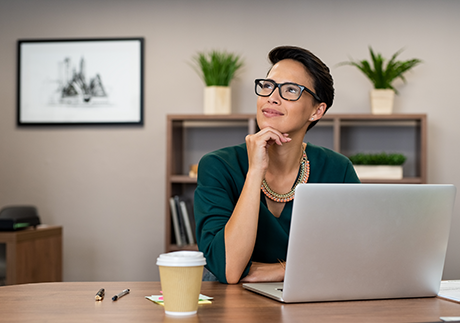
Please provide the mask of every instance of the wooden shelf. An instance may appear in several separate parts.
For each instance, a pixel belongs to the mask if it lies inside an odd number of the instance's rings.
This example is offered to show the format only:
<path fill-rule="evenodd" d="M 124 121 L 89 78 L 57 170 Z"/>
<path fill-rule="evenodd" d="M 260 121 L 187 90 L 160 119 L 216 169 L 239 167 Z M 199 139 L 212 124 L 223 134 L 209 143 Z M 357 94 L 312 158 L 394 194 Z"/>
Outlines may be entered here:
<path fill-rule="evenodd" d="M 171 183 L 185 183 L 183 184 L 190 183 L 195 183 L 197 182 L 197 178 L 188 176 L 189 175 L 172 175 L 170 178 Z"/>
<path fill-rule="evenodd" d="M 394 180 L 374 179 L 365 179 L 360 181 L 363 183 L 379 183 L 386 184 L 384 183 L 403 184 L 423 184 L 422 179 L 419 177 L 408 177 L 400 180 Z"/>
<path fill-rule="evenodd" d="M 399 147 L 402 143 L 408 146 L 399 149 L 408 149 L 410 156 L 406 163 L 408 167 L 406 177 L 400 180 L 363 180 L 362 183 L 380 183 L 423 184 L 427 182 L 426 164 L 427 148 L 427 120 L 425 114 L 401 114 L 383 115 L 361 114 L 326 114 L 318 124 L 308 134 L 307 138 L 309 142 L 330 148 L 338 152 L 348 156 L 359 149 L 364 139 L 370 140 L 365 148 L 378 149 L 382 144 L 387 152 L 390 147 Z M 203 154 L 225 146 L 243 143 L 246 135 L 257 131 L 256 115 L 252 114 L 214 115 L 195 115 L 167 115 L 167 122 L 166 220 L 166 251 L 183 250 L 197 250 L 196 245 L 189 245 L 178 248 L 173 242 L 173 238 L 169 204 L 169 197 L 176 195 L 183 195 L 192 201 L 197 179 L 188 175 L 189 166 L 198 162 Z"/>

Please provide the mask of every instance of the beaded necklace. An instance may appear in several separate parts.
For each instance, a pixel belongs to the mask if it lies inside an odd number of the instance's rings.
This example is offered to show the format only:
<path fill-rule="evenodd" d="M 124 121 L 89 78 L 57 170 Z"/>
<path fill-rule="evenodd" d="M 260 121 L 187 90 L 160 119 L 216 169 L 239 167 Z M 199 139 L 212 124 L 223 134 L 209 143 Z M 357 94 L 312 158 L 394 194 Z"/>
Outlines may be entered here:
<path fill-rule="evenodd" d="M 295 191 L 296 187 L 301 183 L 307 183 L 310 173 L 310 165 L 306 155 L 304 143 L 303 148 L 304 148 L 300 165 L 301 170 L 298 179 L 292 189 L 288 192 L 284 194 L 280 194 L 275 192 L 270 188 L 264 177 L 262 183 L 261 188 L 266 197 L 276 202 L 285 203 L 294 200 Z"/>

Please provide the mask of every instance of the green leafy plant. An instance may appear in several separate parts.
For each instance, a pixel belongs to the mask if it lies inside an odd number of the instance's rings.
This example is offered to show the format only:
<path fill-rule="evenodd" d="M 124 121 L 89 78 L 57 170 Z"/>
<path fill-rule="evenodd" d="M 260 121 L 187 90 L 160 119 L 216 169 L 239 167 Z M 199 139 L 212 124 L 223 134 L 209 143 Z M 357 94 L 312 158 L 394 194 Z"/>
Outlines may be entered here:
<path fill-rule="evenodd" d="M 194 68 L 203 80 L 206 86 L 229 86 L 237 70 L 243 66 L 243 62 L 240 56 L 235 54 L 214 50 L 208 53 L 200 52 L 193 58 L 195 64 Z"/>
<path fill-rule="evenodd" d="M 396 153 L 392 153 L 388 154 L 384 152 L 380 153 L 374 154 L 359 153 L 355 155 L 349 157 L 350 161 L 355 165 L 402 165 L 406 161 L 406 157 L 402 154 Z"/>
<path fill-rule="evenodd" d="M 403 82 L 407 82 L 403 74 L 422 62 L 420 59 L 412 59 L 405 61 L 400 61 L 396 60 L 398 55 L 402 52 L 402 49 L 396 52 L 384 67 L 386 60 L 380 53 L 374 53 L 371 47 L 369 47 L 371 62 L 365 60 L 357 61 L 351 60 L 347 62 L 340 63 L 339 65 L 349 65 L 354 66 L 364 73 L 373 84 L 375 89 L 391 89 L 398 93 L 396 89 L 392 85 L 393 81 L 399 77 Z"/>

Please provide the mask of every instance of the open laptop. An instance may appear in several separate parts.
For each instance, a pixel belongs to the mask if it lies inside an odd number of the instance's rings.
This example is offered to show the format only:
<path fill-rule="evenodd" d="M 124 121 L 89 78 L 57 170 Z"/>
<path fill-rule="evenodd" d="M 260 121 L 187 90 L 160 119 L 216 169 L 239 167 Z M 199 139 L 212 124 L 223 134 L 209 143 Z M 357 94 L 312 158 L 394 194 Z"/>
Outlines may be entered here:
<path fill-rule="evenodd" d="M 439 290 L 444 264 L 456 191 L 454 185 L 380 184 L 301 184 L 296 189 L 296 195 L 294 200 L 284 283 L 245 283 L 242 287 L 285 303 L 396 298 L 426 297 L 436 296 Z"/>

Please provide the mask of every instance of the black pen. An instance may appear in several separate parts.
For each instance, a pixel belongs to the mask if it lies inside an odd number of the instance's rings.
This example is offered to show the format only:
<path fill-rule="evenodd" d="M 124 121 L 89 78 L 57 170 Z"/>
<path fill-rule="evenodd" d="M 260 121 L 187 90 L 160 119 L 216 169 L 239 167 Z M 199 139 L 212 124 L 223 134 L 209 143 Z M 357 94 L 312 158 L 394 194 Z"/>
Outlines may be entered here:
<path fill-rule="evenodd" d="M 131 291 L 128 289 L 126 289 L 124 290 L 118 294 L 112 297 L 112 300 L 115 301 L 120 298 L 129 293 Z"/>
<path fill-rule="evenodd" d="M 103 299 L 105 295 L 105 289 L 103 288 L 101 288 L 97 293 L 95 296 L 95 300 L 98 301 L 104 300 Z"/>

